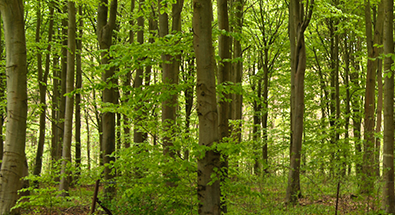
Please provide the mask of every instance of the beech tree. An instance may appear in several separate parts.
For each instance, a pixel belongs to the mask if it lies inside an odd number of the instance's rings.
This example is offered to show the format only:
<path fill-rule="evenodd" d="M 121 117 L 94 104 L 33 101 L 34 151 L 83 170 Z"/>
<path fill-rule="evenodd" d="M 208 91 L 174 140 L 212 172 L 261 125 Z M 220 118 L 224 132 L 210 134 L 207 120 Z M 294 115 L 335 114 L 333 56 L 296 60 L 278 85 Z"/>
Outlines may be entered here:
<path fill-rule="evenodd" d="M 384 79 L 385 83 L 384 88 L 384 135 L 383 158 L 383 173 L 385 184 L 383 187 L 383 206 L 388 214 L 395 213 L 394 176 L 394 162 L 393 158 L 394 154 L 394 108 L 393 104 L 394 96 L 394 73 L 392 67 L 393 61 L 392 57 L 394 53 L 393 30 L 393 10 L 394 4 L 393 0 L 384 0 L 385 15 L 384 28 L 384 60 Z"/>
<path fill-rule="evenodd" d="M 369 0 L 365 0 L 365 27 L 367 44 L 368 56 L 366 79 L 364 113 L 365 111 L 364 122 L 364 149 L 362 170 L 363 170 L 361 191 L 364 193 L 371 193 L 372 191 L 374 180 L 374 132 L 375 120 L 374 116 L 375 104 L 375 94 L 376 78 L 377 62 L 373 61 L 379 54 L 379 49 L 377 45 L 381 43 L 382 33 L 384 21 L 384 10 L 383 1 L 380 1 L 377 15 L 377 19 L 373 34 L 372 30 L 371 11 L 371 5 Z"/>
<path fill-rule="evenodd" d="M 1 174 L 0 181 L 0 214 L 18 214 L 17 210 L 10 211 L 15 204 L 18 198 L 17 192 L 21 187 L 21 179 L 25 165 L 26 120 L 27 116 L 27 75 L 26 52 L 26 45 L 24 23 L 25 25 L 23 1 L 19 0 L 12 1 L 2 0 L 0 3 L 0 9 L 4 26 L 4 32 L 6 44 L 6 60 L 7 92 L 7 113 L 6 134 L 4 151 L 0 174 Z"/>
<path fill-rule="evenodd" d="M 290 166 L 286 196 L 286 202 L 289 203 L 294 204 L 301 195 L 300 186 L 300 168 L 302 144 L 303 125 L 304 107 L 304 81 L 306 66 L 306 50 L 305 46 L 304 33 L 309 24 L 313 12 L 314 0 L 308 1 L 306 3 L 306 13 L 304 13 L 305 5 L 301 0 L 291 0 L 289 6 L 289 19 L 290 23 L 289 28 L 289 35 L 291 47 L 291 139 L 290 162 Z"/>
<path fill-rule="evenodd" d="M 197 84 L 196 88 L 199 123 L 199 145 L 207 147 L 211 147 L 219 141 L 218 124 L 218 118 L 216 94 L 215 76 L 214 51 L 212 41 L 212 35 L 211 22 L 213 15 L 211 0 L 193 0 L 193 6 L 194 50 L 195 52 L 197 68 Z M 198 159 L 198 195 L 199 205 L 198 210 L 199 214 L 220 214 L 220 182 L 218 179 L 212 182 L 211 174 L 220 174 L 216 170 L 220 170 L 220 153 L 215 149 L 210 149 L 204 152 L 204 156 Z"/>
<path fill-rule="evenodd" d="M 98 39 L 100 47 L 103 51 L 101 54 L 101 64 L 104 65 L 109 64 L 110 59 L 108 55 L 108 51 L 112 44 L 112 37 L 113 31 L 115 27 L 117 8 L 117 0 L 111 1 L 110 13 L 108 18 L 108 0 L 101 0 L 98 7 L 97 30 Z M 115 113 L 109 111 L 104 112 L 102 117 L 103 139 L 102 146 L 104 151 L 103 156 L 104 164 L 109 164 L 113 160 L 110 156 L 115 150 Z M 102 75 L 103 82 L 109 85 L 109 87 L 106 86 L 104 90 L 102 96 L 104 105 L 115 104 L 116 102 L 116 94 L 115 89 L 111 86 L 116 85 L 116 81 L 114 75 L 114 67 L 110 67 L 109 69 L 105 69 Z M 110 180 L 115 176 L 111 173 L 111 169 L 107 166 L 105 166 L 104 175 L 105 180 Z M 113 195 L 116 189 L 112 186 L 107 186 L 105 190 L 106 195 Z"/>
<path fill-rule="evenodd" d="M 62 162 L 62 175 L 59 187 L 59 191 L 63 191 L 61 195 L 64 196 L 68 196 L 69 187 L 71 182 L 70 171 L 68 165 L 71 161 L 71 151 L 73 119 L 74 99 L 74 95 L 72 95 L 74 88 L 75 62 L 76 38 L 76 13 L 75 2 L 69 0 L 68 5 L 68 40 L 67 63 L 67 68 L 66 91 L 67 93 L 65 111 L 64 136 L 63 135 Z"/>

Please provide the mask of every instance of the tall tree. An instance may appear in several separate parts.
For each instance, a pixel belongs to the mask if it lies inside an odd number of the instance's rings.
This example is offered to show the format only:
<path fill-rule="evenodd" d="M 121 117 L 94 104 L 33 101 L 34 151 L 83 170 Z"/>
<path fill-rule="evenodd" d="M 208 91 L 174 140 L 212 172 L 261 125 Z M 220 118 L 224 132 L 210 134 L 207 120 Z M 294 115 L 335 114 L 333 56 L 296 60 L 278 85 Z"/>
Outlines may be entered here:
<path fill-rule="evenodd" d="M 197 85 L 196 89 L 197 99 L 197 110 L 199 121 L 199 145 L 206 147 L 210 147 L 219 140 L 218 127 L 217 103 L 216 96 L 215 73 L 214 51 L 212 41 L 212 34 L 211 21 L 213 17 L 213 12 L 211 0 L 193 0 L 193 10 L 194 48 L 197 66 Z M 220 208 L 220 180 L 212 181 L 212 174 L 220 174 L 214 170 L 220 170 L 220 153 L 215 149 L 209 149 L 204 151 L 204 156 L 198 159 L 198 198 L 199 202 L 198 211 L 199 214 L 211 214 L 218 215 L 221 213 Z"/>
<path fill-rule="evenodd" d="M 233 59 L 237 61 L 232 65 L 231 75 L 233 83 L 237 86 L 241 87 L 242 83 L 243 65 L 242 56 L 241 37 L 234 37 L 234 41 L 233 44 L 234 48 L 233 53 Z M 235 18 L 235 25 L 233 31 L 237 34 L 241 35 L 243 26 L 243 10 L 244 0 L 234 0 L 233 4 L 235 8 L 234 14 Z M 242 120 L 242 112 L 243 98 L 241 93 L 236 93 L 232 95 L 231 111 L 232 109 L 231 118 L 234 120 Z M 238 128 L 233 132 L 236 132 L 236 142 L 240 144 L 242 136 L 241 133 L 241 123 L 238 123 Z"/>
<path fill-rule="evenodd" d="M 218 47 L 219 55 L 220 59 L 218 67 L 218 84 L 222 84 L 224 89 L 228 85 L 231 80 L 231 63 L 230 44 L 231 38 L 227 34 L 229 30 L 228 0 L 217 0 L 218 27 L 221 33 L 218 40 Z M 225 90 L 221 96 L 219 103 L 218 114 L 218 124 L 219 138 L 221 142 L 227 142 L 226 138 L 229 137 L 229 119 L 230 101 L 229 103 L 230 95 Z M 223 154 L 223 160 L 221 160 L 221 170 L 222 174 L 221 182 L 225 182 L 228 175 L 228 154 Z M 226 192 L 222 192 L 221 205 L 221 213 L 227 213 L 226 196 L 223 194 Z"/>
<path fill-rule="evenodd" d="M 0 0 L 0 9 L 4 25 L 5 38 L 6 44 L 6 66 L 7 88 L 7 122 L 6 126 L 7 133 L 5 141 L 5 147 L 0 174 L 3 177 L 0 177 L 0 214 L 18 214 L 17 210 L 11 211 L 17 200 L 18 196 L 17 192 L 21 186 L 20 180 L 25 166 L 25 153 L 26 131 L 27 105 L 27 80 L 26 45 L 24 23 L 25 25 L 23 1 L 21 0 L 10 1 L 6 0 Z"/>
<path fill-rule="evenodd" d="M 307 13 L 305 13 L 305 5 L 302 0 L 291 0 L 289 6 L 289 34 L 291 49 L 291 135 L 290 166 L 286 196 L 286 203 L 295 204 L 299 196 L 301 196 L 300 189 L 300 180 L 299 178 L 302 143 L 304 109 L 304 83 L 306 64 L 306 50 L 305 46 L 304 33 L 309 24 L 313 12 L 314 0 L 306 1 L 306 7 Z"/>
<path fill-rule="evenodd" d="M 64 133 L 63 139 L 62 158 L 62 169 L 61 171 L 62 175 L 59 187 L 59 190 L 62 191 L 61 196 L 68 196 L 69 187 L 71 182 L 70 173 L 68 169 L 68 165 L 71 161 L 71 152 L 72 134 L 73 120 L 74 98 L 72 94 L 74 87 L 75 63 L 76 37 L 76 10 L 74 1 L 68 1 L 68 40 L 67 63 L 67 68 L 66 91 L 67 95 L 66 100 L 65 112 Z"/>
<path fill-rule="evenodd" d="M 117 0 L 111 1 L 109 19 L 108 16 L 108 0 L 101 0 L 98 8 L 97 35 L 101 51 L 101 65 L 109 64 L 110 59 L 108 55 L 109 50 L 112 44 L 112 36 L 116 22 L 117 4 Z M 102 118 L 103 140 L 102 145 L 104 153 L 103 154 L 103 164 L 109 164 L 114 158 L 110 156 L 115 150 L 115 141 L 116 137 L 115 130 L 115 113 L 108 111 L 103 113 Z M 102 97 L 104 105 L 116 104 L 116 91 L 114 87 L 117 83 L 114 76 L 115 67 L 112 67 L 105 70 L 102 74 L 102 81 L 110 86 L 108 88 L 107 85 L 103 91 Z M 111 169 L 107 166 L 105 166 L 104 175 L 105 180 L 110 180 L 115 176 L 111 173 Z M 112 185 L 105 188 L 105 195 L 109 196 L 114 194 L 115 189 Z"/>
<path fill-rule="evenodd" d="M 384 10 L 383 1 L 380 1 L 374 35 L 372 31 L 371 8 L 370 0 L 365 0 L 365 25 L 368 55 L 365 94 L 365 103 L 364 107 L 365 113 L 364 122 L 364 145 L 363 164 L 363 168 L 361 192 L 364 193 L 369 193 L 373 191 L 374 183 L 374 135 L 374 129 L 375 121 L 374 117 L 375 103 L 375 97 L 376 75 L 377 63 L 373 59 L 377 57 L 379 53 L 379 48 L 374 44 L 380 44 L 384 21 Z"/>
<path fill-rule="evenodd" d="M 172 157 L 176 156 L 173 148 L 172 150 L 173 145 L 172 138 L 171 139 L 173 133 L 172 130 L 176 117 L 176 113 L 177 93 L 175 93 L 173 87 L 178 81 L 178 71 L 176 72 L 171 61 L 172 55 L 163 53 L 161 57 L 163 62 L 162 63 L 162 77 L 165 89 L 164 87 L 163 92 L 167 93 L 166 97 L 169 99 L 165 99 L 162 103 L 162 121 L 164 132 L 163 140 L 164 148 L 163 153 Z M 167 12 L 159 12 L 159 36 L 164 39 L 169 33 L 169 18 Z M 167 2 L 159 0 L 159 11 L 167 7 Z"/>
<path fill-rule="evenodd" d="M 384 52 L 385 56 L 384 63 L 384 77 L 385 82 L 384 89 L 384 135 L 383 158 L 383 173 L 385 184 L 383 187 L 383 206 L 388 214 L 395 214 L 395 205 L 394 182 L 394 115 L 393 117 L 394 111 L 394 72 L 392 68 L 394 51 L 393 32 L 393 14 L 394 0 L 384 0 L 385 15 L 384 30 Z"/>
<path fill-rule="evenodd" d="M 82 48 L 83 20 L 82 5 L 80 5 L 78 10 L 79 16 L 79 22 L 78 37 L 76 43 L 76 87 L 77 91 L 75 95 L 75 100 L 76 98 L 75 105 L 75 159 L 77 171 L 77 174 L 80 174 L 81 158 L 81 93 L 80 91 L 82 87 Z"/>
<path fill-rule="evenodd" d="M 43 151 L 44 147 L 46 126 L 46 111 L 47 107 L 46 105 L 46 101 L 47 81 L 50 69 L 50 61 L 51 45 L 53 33 L 54 19 L 53 21 L 54 13 L 54 3 L 55 2 L 51 1 L 49 7 L 49 16 L 48 39 L 47 52 L 45 62 L 45 70 L 43 73 L 42 65 L 42 61 L 41 50 L 38 49 L 37 57 L 38 79 L 40 99 L 40 103 L 41 111 L 40 116 L 39 141 L 38 143 L 34 169 L 33 174 L 38 176 L 41 172 Z M 39 43 L 40 41 L 40 34 L 41 18 L 38 18 L 37 22 L 36 33 L 36 42 Z M 38 1 L 37 17 L 41 17 L 41 1 Z"/>

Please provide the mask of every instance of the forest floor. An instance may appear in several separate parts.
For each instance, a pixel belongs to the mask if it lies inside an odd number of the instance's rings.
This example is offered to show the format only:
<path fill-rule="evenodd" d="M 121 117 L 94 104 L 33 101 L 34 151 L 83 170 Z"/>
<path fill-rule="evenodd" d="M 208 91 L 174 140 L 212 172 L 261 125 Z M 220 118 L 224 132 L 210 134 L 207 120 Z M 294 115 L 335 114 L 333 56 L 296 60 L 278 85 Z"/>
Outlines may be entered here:
<path fill-rule="evenodd" d="M 305 187 L 306 191 L 303 198 L 299 199 L 299 204 L 287 207 L 284 203 L 285 192 L 284 185 L 280 180 L 276 182 L 270 181 L 271 186 L 267 186 L 259 188 L 250 188 L 255 192 L 263 195 L 259 198 L 252 198 L 242 195 L 235 197 L 231 197 L 231 204 L 228 208 L 229 214 L 281 214 L 309 214 L 313 215 L 318 214 L 335 214 L 336 202 L 336 190 L 333 183 L 327 190 L 320 188 Z M 71 192 L 71 198 L 67 203 L 55 204 L 51 207 L 46 204 L 42 204 L 42 206 L 30 206 L 22 207 L 21 214 L 63 215 L 84 215 L 90 213 L 91 204 L 94 188 L 93 186 L 83 186 L 74 188 Z M 379 211 L 380 204 L 379 195 L 372 197 L 368 197 L 353 194 L 353 191 L 347 190 L 343 190 L 343 193 L 339 196 L 337 214 L 381 214 Z M 101 214 L 105 214 L 97 203 L 96 210 Z M 129 214 L 157 214 L 143 211 L 139 213 L 135 212 Z M 315 193 L 311 190 L 321 190 Z M 44 198 L 44 202 L 49 201 Z M 330 186 L 327 184 L 321 186 Z"/>

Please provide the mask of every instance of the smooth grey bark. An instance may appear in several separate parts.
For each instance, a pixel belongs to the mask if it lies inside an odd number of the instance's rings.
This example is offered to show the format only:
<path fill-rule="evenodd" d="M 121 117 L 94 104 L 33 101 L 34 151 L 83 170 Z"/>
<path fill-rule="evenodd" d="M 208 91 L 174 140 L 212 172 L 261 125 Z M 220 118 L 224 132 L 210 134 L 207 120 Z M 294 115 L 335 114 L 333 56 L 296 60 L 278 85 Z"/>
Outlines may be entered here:
<path fill-rule="evenodd" d="M 193 26 L 194 32 L 193 37 L 197 68 L 197 85 L 196 89 L 197 99 L 197 112 L 199 120 L 199 144 L 203 147 L 211 147 L 214 143 L 218 143 L 219 139 L 218 124 L 217 102 L 216 95 L 215 70 L 214 51 L 212 41 L 212 34 L 211 21 L 213 17 L 213 12 L 211 0 L 193 0 Z M 205 151 L 204 157 L 198 158 L 198 198 L 199 202 L 198 209 L 198 214 L 209 214 L 218 215 L 221 213 L 220 206 L 220 199 L 221 193 L 219 180 L 212 181 L 212 174 L 217 174 L 214 169 L 220 169 L 220 152 L 213 149 Z"/>
<path fill-rule="evenodd" d="M 384 30 L 384 53 L 387 57 L 384 60 L 384 79 L 385 83 L 384 88 L 384 134 L 383 157 L 383 176 L 385 183 L 383 187 L 383 206 L 387 214 L 394 214 L 395 212 L 394 176 L 394 101 L 394 72 L 392 68 L 393 62 L 392 57 L 394 53 L 393 30 L 393 10 L 394 4 L 393 0 L 384 0 L 385 15 Z"/>
<path fill-rule="evenodd" d="M 71 182 L 70 172 L 68 169 L 68 165 L 71 161 L 71 147 L 72 137 L 73 117 L 74 101 L 74 97 L 71 93 L 73 92 L 74 88 L 75 62 L 76 38 L 76 10 L 74 1 L 68 1 L 68 43 L 67 60 L 66 93 L 70 95 L 66 96 L 65 116 L 64 129 L 63 143 L 62 152 L 62 165 L 61 174 L 62 174 L 59 187 L 59 191 L 62 191 L 60 195 L 63 196 L 68 196 L 69 187 Z"/>
<path fill-rule="evenodd" d="M 4 29 L 6 45 L 6 66 L 7 88 L 7 115 L 6 132 L 5 147 L 0 174 L 3 177 L 0 177 L 0 214 L 18 214 L 18 210 L 11 211 L 17 200 L 18 196 L 17 191 L 22 187 L 21 180 L 25 166 L 26 118 L 27 120 L 27 74 L 26 51 L 26 45 L 24 23 L 24 9 L 22 0 L 16 0 L 12 1 L 6 0 L 0 0 L 0 9 L 4 25 Z"/>

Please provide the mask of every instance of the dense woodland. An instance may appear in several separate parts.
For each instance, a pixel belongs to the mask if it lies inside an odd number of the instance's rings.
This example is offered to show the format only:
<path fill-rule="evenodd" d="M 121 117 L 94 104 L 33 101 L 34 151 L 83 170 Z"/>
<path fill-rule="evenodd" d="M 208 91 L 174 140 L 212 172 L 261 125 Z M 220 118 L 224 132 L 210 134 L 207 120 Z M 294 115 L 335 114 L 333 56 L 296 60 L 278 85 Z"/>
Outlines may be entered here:
<path fill-rule="evenodd" d="M 1 23 L 0 50 L 0 214 L 224 214 L 395 214 L 394 175 L 394 71 L 393 0 L 167 0 L 60 0 L 0 0 Z"/>

